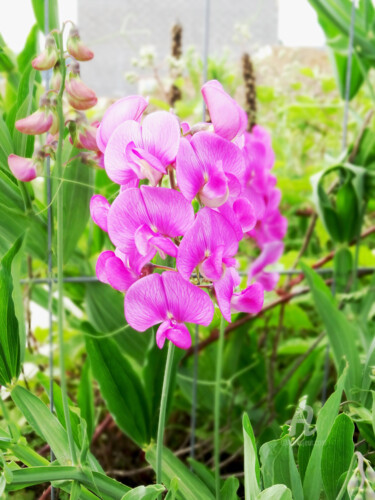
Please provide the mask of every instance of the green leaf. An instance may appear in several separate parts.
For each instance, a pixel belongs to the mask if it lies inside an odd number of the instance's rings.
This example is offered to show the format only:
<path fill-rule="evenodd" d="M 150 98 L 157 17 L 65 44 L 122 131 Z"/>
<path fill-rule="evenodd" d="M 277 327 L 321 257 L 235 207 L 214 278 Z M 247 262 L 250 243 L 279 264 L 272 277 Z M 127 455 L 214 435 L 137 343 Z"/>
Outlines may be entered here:
<path fill-rule="evenodd" d="M 284 485 L 275 485 L 271 487 L 266 489 L 259 494 L 256 498 L 258 500 L 293 500 L 292 494 L 290 490 Z"/>
<path fill-rule="evenodd" d="M 321 277 L 311 269 L 301 263 L 302 270 L 306 277 L 312 292 L 316 308 L 322 319 L 325 326 L 332 351 L 336 367 L 338 374 L 342 373 L 345 359 L 348 365 L 348 374 L 346 382 L 345 391 L 349 398 L 357 400 L 360 396 L 357 390 L 361 387 L 362 371 L 359 353 L 356 343 L 357 331 L 353 324 L 349 322 L 345 315 L 337 309 L 329 290 Z"/>
<path fill-rule="evenodd" d="M 138 376 L 134 371 L 128 360 L 124 356 L 114 341 L 110 338 L 98 340 L 91 336 L 86 336 L 86 345 L 92 368 L 94 377 L 98 381 L 102 395 L 105 401 L 109 410 L 120 428 L 134 441 L 141 447 L 150 442 L 150 420 L 145 391 Z"/>
<path fill-rule="evenodd" d="M 90 442 L 94 431 L 95 423 L 95 407 L 94 403 L 93 382 L 90 362 L 88 357 L 82 368 L 81 376 L 79 384 L 77 397 L 78 403 L 81 413 L 82 418 L 86 421 L 87 427 L 87 434 Z"/>
<path fill-rule="evenodd" d="M 5 170 L 9 172 L 8 163 L 8 157 L 13 151 L 13 142 L 8 128 L 5 122 L 0 115 L 0 167 Z"/>
<path fill-rule="evenodd" d="M 0 262 L 0 385 L 8 385 L 15 381 L 19 376 L 21 369 L 21 346 L 18 321 L 16 316 L 13 298 L 13 281 L 11 272 L 13 260 L 20 249 L 22 244 L 22 238 L 19 238 Z"/>
<path fill-rule="evenodd" d="M 24 47 L 17 57 L 17 61 L 19 70 L 22 74 L 31 64 L 32 59 L 37 55 L 38 47 L 38 35 L 39 33 L 37 23 L 31 29 L 29 33 Z"/>
<path fill-rule="evenodd" d="M 339 378 L 337 383 L 335 392 L 330 396 L 320 411 L 317 419 L 316 430 L 316 439 L 312 453 L 306 469 L 303 485 L 305 500 L 315 500 L 319 497 L 322 487 L 321 464 L 321 459 L 324 445 L 333 425 L 339 410 L 343 389 L 346 381 L 347 373 L 346 369 Z"/>
<path fill-rule="evenodd" d="M 233 476 L 226 479 L 220 491 L 220 496 L 222 499 L 229 500 L 238 500 L 237 491 L 239 487 L 239 481 L 235 476 L 234 478 Z"/>
<path fill-rule="evenodd" d="M 295 462 L 289 436 L 285 435 L 283 438 L 265 443 L 260 449 L 260 458 L 262 466 L 262 474 L 264 486 L 267 488 L 275 484 L 283 484 L 292 490 L 294 500 L 303 500 L 303 492 L 301 480 Z"/>
<path fill-rule="evenodd" d="M 31 114 L 33 110 L 33 94 L 36 74 L 36 70 L 31 67 L 27 68 L 22 76 L 17 96 L 17 109 L 14 122 Z M 14 128 L 13 131 L 14 151 L 17 155 L 25 157 L 30 157 L 32 154 L 34 146 L 34 136 L 23 134 Z"/>
<path fill-rule="evenodd" d="M 321 464 L 321 471 L 324 490 L 328 500 L 335 500 L 339 489 L 339 480 L 342 474 L 346 472 L 349 468 L 354 451 L 353 432 L 354 434 L 354 425 L 351 419 L 345 414 L 339 414 L 336 418 L 331 430 L 323 446 Z"/>
<path fill-rule="evenodd" d="M 88 283 L 86 286 L 86 300 L 87 312 L 90 323 L 93 325 L 98 335 L 110 334 L 117 331 L 119 333 L 112 336 L 113 341 L 117 344 L 118 348 L 127 356 L 129 356 L 137 361 L 139 365 L 143 365 L 150 340 L 151 331 L 140 333 L 134 330 L 127 325 L 124 315 L 124 298 L 123 294 L 102 283 Z"/>
<path fill-rule="evenodd" d="M 169 490 L 171 481 L 176 477 L 179 479 L 179 488 L 176 495 L 176 499 L 187 500 L 214 500 L 214 496 L 203 482 L 194 475 L 168 448 L 164 447 L 163 449 L 162 474 L 162 481 Z M 146 449 L 146 459 L 155 470 L 156 466 L 156 445 L 152 444 Z"/>
<path fill-rule="evenodd" d="M 48 32 L 52 31 L 54 29 L 59 29 L 58 0 L 49 0 L 49 4 L 48 7 L 49 11 Z M 34 12 L 35 17 L 40 30 L 45 34 L 45 20 L 44 1 L 40 0 L 32 0 L 32 4 Z"/>
<path fill-rule="evenodd" d="M 13 401 L 23 414 L 29 424 L 37 434 L 45 440 L 50 446 L 61 465 L 69 464 L 71 461 L 69 450 L 67 445 L 68 439 L 66 431 L 54 415 L 50 411 L 47 407 L 39 398 L 20 386 L 15 386 L 11 392 Z"/>
<path fill-rule="evenodd" d="M 126 493 L 121 500 L 156 500 L 165 490 L 164 486 L 156 484 L 155 485 L 143 486 L 139 486 Z"/>
<path fill-rule="evenodd" d="M 243 425 L 244 447 L 244 463 L 245 485 L 245 500 L 251 500 L 259 494 L 260 490 L 260 470 L 255 439 L 252 427 L 248 416 L 245 412 L 243 416 Z"/>
<path fill-rule="evenodd" d="M 82 234 L 85 229 L 90 215 L 89 206 L 93 191 L 94 170 L 81 162 L 79 158 L 71 161 L 64 169 L 63 194 L 64 214 L 63 218 L 64 236 L 64 246 L 63 248 L 64 262 L 67 262 L 76 248 L 78 242 Z M 69 154 L 65 155 L 64 162 L 80 153 L 76 148 L 70 148 L 65 142 L 65 149 Z M 55 185 L 59 185 L 60 181 L 58 180 Z"/>

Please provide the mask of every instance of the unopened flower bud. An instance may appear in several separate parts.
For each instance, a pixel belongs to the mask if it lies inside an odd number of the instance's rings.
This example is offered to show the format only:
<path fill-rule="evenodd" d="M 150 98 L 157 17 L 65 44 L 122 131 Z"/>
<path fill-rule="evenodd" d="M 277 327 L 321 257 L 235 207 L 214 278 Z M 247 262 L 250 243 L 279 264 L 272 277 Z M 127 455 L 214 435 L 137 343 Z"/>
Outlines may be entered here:
<path fill-rule="evenodd" d="M 90 60 L 94 57 L 94 53 L 81 41 L 78 30 L 75 27 L 70 30 L 69 36 L 67 42 L 67 49 L 70 55 L 74 57 L 77 61 L 86 61 Z"/>
<path fill-rule="evenodd" d="M 34 158 L 29 158 L 21 157 L 14 154 L 8 155 L 8 164 L 11 171 L 15 178 L 23 182 L 28 182 L 34 179 L 38 176 L 39 171 L 41 167 L 42 156 Z"/>
<path fill-rule="evenodd" d="M 53 114 L 50 109 L 46 108 L 37 111 L 25 118 L 16 121 L 15 126 L 18 131 L 25 134 L 32 135 L 43 134 L 50 130 L 53 123 Z"/>
<path fill-rule="evenodd" d="M 91 151 L 99 152 L 99 148 L 98 148 L 96 140 L 97 128 L 99 124 L 95 124 L 88 125 L 86 124 L 81 127 L 80 128 L 77 135 L 78 136 L 77 147 L 87 149 Z"/>
<path fill-rule="evenodd" d="M 55 41 L 53 36 L 49 35 L 46 40 L 45 50 L 35 58 L 33 59 L 32 64 L 33 68 L 40 71 L 44 70 L 48 70 L 54 67 L 58 59 L 58 53 Z"/>
<path fill-rule="evenodd" d="M 73 76 L 71 73 L 66 83 L 67 96 L 69 103 L 74 109 L 79 110 L 86 110 L 96 105 L 97 99 L 95 92 L 83 83 L 78 75 Z"/>
<path fill-rule="evenodd" d="M 59 92 L 60 88 L 61 88 L 62 78 L 62 77 L 59 64 L 56 64 L 54 68 L 50 84 L 51 89 L 55 91 L 55 92 Z"/>

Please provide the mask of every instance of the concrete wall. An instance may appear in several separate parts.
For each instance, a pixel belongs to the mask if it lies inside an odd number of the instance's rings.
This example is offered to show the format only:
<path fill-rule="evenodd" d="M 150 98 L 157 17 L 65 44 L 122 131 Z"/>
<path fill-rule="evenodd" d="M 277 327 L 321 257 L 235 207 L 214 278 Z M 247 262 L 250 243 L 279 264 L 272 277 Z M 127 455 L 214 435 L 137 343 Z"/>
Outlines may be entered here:
<path fill-rule="evenodd" d="M 132 70 L 131 59 L 138 56 L 140 47 L 144 45 L 154 45 L 159 59 L 163 60 L 170 51 L 170 31 L 173 24 L 177 21 L 183 25 L 183 43 L 184 47 L 194 44 L 200 52 L 203 48 L 205 0 L 78 0 L 78 23 L 82 37 L 95 52 L 95 60 L 82 66 L 82 75 L 87 83 L 101 96 L 120 96 L 134 91 L 135 87 L 130 85 L 125 79 L 124 74 Z M 257 46 L 277 43 L 277 0 L 211 0 L 210 31 L 210 54 L 221 54 L 227 47 L 235 59 L 245 49 L 250 50 Z M 247 26 L 251 38 L 247 41 L 242 37 L 242 45 L 234 40 L 235 25 L 239 23 Z"/>

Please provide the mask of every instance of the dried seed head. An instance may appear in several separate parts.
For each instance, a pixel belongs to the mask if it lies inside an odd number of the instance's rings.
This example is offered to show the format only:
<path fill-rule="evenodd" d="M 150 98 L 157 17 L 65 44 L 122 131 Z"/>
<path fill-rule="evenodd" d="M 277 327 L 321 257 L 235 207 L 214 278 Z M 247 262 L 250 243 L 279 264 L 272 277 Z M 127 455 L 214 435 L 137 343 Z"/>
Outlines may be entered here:
<path fill-rule="evenodd" d="M 253 127 L 256 123 L 256 114 L 257 110 L 256 99 L 256 82 L 254 68 L 250 57 L 248 53 L 244 53 L 242 57 L 242 65 L 243 75 L 245 90 L 245 109 L 247 113 L 248 117 L 248 131 L 252 132 L 251 131 Z"/>

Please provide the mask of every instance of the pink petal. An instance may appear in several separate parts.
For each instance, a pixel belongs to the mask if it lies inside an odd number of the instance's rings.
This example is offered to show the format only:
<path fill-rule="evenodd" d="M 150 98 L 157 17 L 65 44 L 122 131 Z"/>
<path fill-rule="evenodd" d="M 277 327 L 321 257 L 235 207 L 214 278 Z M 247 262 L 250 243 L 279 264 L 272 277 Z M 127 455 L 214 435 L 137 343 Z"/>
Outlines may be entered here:
<path fill-rule="evenodd" d="M 145 109 L 149 103 L 142 96 L 129 96 L 119 100 L 110 106 L 105 113 L 98 129 L 97 136 L 97 143 L 100 150 L 104 153 L 108 142 L 111 135 L 117 127 L 119 125 L 128 120 L 133 120 L 139 122 Z"/>
<path fill-rule="evenodd" d="M 125 313 L 126 319 L 131 327 L 139 331 L 144 331 L 151 327 L 166 320 L 167 316 L 166 314 L 168 309 L 165 291 L 161 274 L 151 274 L 135 282 L 128 290 L 125 297 Z"/>
<path fill-rule="evenodd" d="M 108 213 L 110 208 L 110 204 L 104 196 L 98 195 L 93 195 L 90 201 L 90 211 L 91 217 L 95 224 L 97 224 L 103 231 L 108 231 L 107 223 Z"/>
<path fill-rule="evenodd" d="M 213 208 L 219 207 L 220 205 L 224 204 L 227 199 L 229 195 L 229 192 L 227 180 L 225 173 L 221 171 L 213 171 L 209 176 L 208 180 L 200 191 L 199 196 L 200 201 L 206 206 Z"/>
<path fill-rule="evenodd" d="M 253 206 L 248 199 L 244 198 L 240 198 L 235 200 L 233 204 L 233 209 L 240 223 L 243 233 L 247 232 L 253 229 L 257 221 L 254 210 Z"/>
<path fill-rule="evenodd" d="M 51 128 L 53 121 L 53 115 L 51 111 L 38 110 L 32 114 L 22 119 L 16 121 L 15 124 L 16 129 L 22 133 L 31 135 L 40 134 L 46 133 Z"/>
<path fill-rule="evenodd" d="M 136 274 L 126 267 L 122 261 L 118 257 L 114 256 L 107 259 L 105 263 L 105 269 L 107 277 L 109 283 L 113 288 L 122 292 L 126 292 L 135 281 L 139 278 Z"/>
<path fill-rule="evenodd" d="M 176 244 L 174 243 L 169 239 L 163 236 L 156 236 L 151 239 L 150 244 L 158 250 L 160 255 L 162 259 L 166 258 L 166 254 L 176 258 L 178 253 L 178 248 Z"/>
<path fill-rule="evenodd" d="M 135 121 L 128 120 L 117 127 L 110 137 L 105 150 L 104 157 L 105 168 L 110 179 L 118 184 L 126 184 L 135 180 L 137 177 L 132 168 L 132 164 L 128 159 L 126 153 L 126 148 L 132 141 L 136 147 L 143 147 L 140 124 Z"/>
<path fill-rule="evenodd" d="M 144 148 L 152 155 L 159 159 L 162 165 L 167 166 L 175 160 L 178 151 L 180 138 L 180 126 L 176 116 L 166 111 L 156 111 L 145 118 L 142 125 L 142 133 Z"/>
<path fill-rule="evenodd" d="M 240 281 L 240 278 L 237 272 L 232 268 L 227 268 L 224 273 L 220 280 L 219 280 L 214 283 L 214 287 L 217 300 L 220 310 L 225 319 L 229 322 L 231 322 L 231 302 L 233 295 L 235 287 L 239 285 Z"/>
<path fill-rule="evenodd" d="M 19 180 L 23 182 L 29 182 L 37 177 L 37 167 L 33 160 L 29 158 L 25 158 L 11 153 L 8 157 L 8 164 L 11 171 L 14 177 Z"/>
<path fill-rule="evenodd" d="M 178 322 L 185 322 L 198 324 L 208 326 L 212 320 L 214 312 L 214 307 L 208 294 L 198 287 L 185 280 L 179 273 L 169 271 L 162 274 L 164 288 L 167 300 L 168 312 L 172 313 L 174 319 Z"/>
<path fill-rule="evenodd" d="M 194 212 L 190 203 L 184 198 L 182 194 L 177 191 L 167 188 L 146 186 L 142 185 L 141 190 L 151 224 L 150 227 L 156 233 L 173 238 L 184 235 L 194 221 Z"/>
<path fill-rule="evenodd" d="M 265 291 L 270 291 L 274 290 L 279 280 L 280 276 L 277 272 L 269 272 L 261 271 L 256 277 L 256 282 L 259 283 L 263 287 Z"/>
<path fill-rule="evenodd" d="M 202 264 L 200 269 L 204 277 L 206 277 L 213 281 L 219 280 L 223 272 L 223 258 L 224 246 L 218 246 L 214 251 Z"/>
<path fill-rule="evenodd" d="M 165 340 L 168 339 L 174 344 L 178 347 L 182 349 L 189 349 L 191 345 L 191 337 L 189 331 L 186 326 L 182 323 L 175 323 L 168 320 L 161 324 L 157 331 L 156 336 L 156 340 L 157 344 L 160 349 L 164 346 Z"/>
<path fill-rule="evenodd" d="M 264 299 L 264 291 L 262 285 L 258 283 L 254 283 L 239 293 L 234 293 L 231 304 L 234 309 L 239 312 L 243 312 L 247 313 L 256 314 L 262 310 Z"/>
<path fill-rule="evenodd" d="M 261 272 L 269 265 L 275 263 L 281 256 L 283 252 L 284 248 L 284 244 L 280 241 L 275 241 L 265 244 L 260 254 L 254 261 L 251 265 L 249 269 L 248 276 L 248 283 Z"/>
<path fill-rule="evenodd" d="M 238 105 L 236 101 L 227 94 L 220 83 L 215 79 L 204 84 L 201 89 L 203 97 L 206 103 L 215 132 L 226 139 L 231 140 L 237 136 L 243 134 L 247 127 L 247 116 L 244 110 Z"/>
<path fill-rule="evenodd" d="M 112 251 L 105 251 L 100 254 L 96 263 L 96 275 L 99 281 L 103 282 L 104 283 L 109 284 L 109 283 L 105 266 L 108 259 L 115 257 L 115 253 Z"/>
<path fill-rule="evenodd" d="M 176 161 L 176 174 L 178 186 L 184 196 L 188 201 L 192 201 L 199 191 L 205 182 L 204 177 L 204 170 L 196 155 L 191 143 L 186 138 L 181 138 L 180 145 Z"/>
<path fill-rule="evenodd" d="M 203 208 L 198 213 L 194 223 L 185 235 L 180 244 L 177 259 L 177 267 L 182 276 L 188 280 L 193 270 L 207 258 L 215 252 L 217 248 L 223 246 L 223 258 L 233 257 L 236 255 L 238 247 L 238 240 L 229 222 L 219 213 L 209 208 Z"/>

